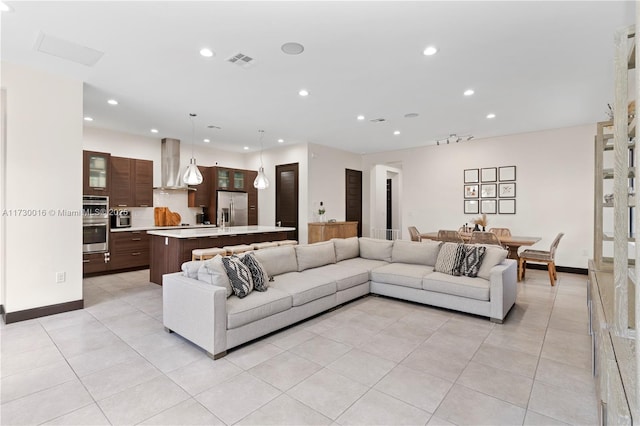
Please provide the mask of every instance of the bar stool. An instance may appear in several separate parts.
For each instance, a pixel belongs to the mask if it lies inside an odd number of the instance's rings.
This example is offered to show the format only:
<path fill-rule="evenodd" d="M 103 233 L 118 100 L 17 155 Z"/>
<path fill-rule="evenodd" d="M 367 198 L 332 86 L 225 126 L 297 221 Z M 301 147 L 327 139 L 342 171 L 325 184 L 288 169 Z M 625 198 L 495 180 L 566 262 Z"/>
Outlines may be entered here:
<path fill-rule="evenodd" d="M 192 260 L 204 260 L 212 258 L 219 254 L 224 256 L 226 254 L 226 250 L 222 248 L 207 248 L 205 249 L 196 249 L 192 250 Z"/>
<path fill-rule="evenodd" d="M 259 243 L 255 243 L 251 244 L 252 248 L 255 250 L 263 249 L 273 247 L 277 247 L 279 243 L 275 242 L 261 242 Z"/>
<path fill-rule="evenodd" d="M 237 254 L 243 253 L 249 251 L 253 251 L 253 247 L 249 245 L 237 245 L 233 246 L 226 246 L 222 248 L 226 251 L 227 256 L 228 255 Z"/>
<path fill-rule="evenodd" d="M 297 245 L 298 243 L 298 241 L 294 240 L 280 240 L 282 241 L 277 241 L 278 245 L 278 246 L 289 245 Z"/>

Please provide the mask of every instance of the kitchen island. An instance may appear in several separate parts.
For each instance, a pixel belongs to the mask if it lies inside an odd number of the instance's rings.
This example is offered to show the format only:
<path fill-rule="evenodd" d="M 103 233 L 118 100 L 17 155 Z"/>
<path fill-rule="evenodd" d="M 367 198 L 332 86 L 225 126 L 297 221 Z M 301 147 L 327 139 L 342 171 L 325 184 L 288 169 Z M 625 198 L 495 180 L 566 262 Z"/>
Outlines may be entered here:
<path fill-rule="evenodd" d="M 259 242 L 278 241 L 287 239 L 287 233 L 296 230 L 290 227 L 258 226 L 236 226 L 221 228 L 198 228 L 157 230 L 147 231 L 150 237 L 150 281 L 162 285 L 162 275 L 180 271 L 182 263 L 191 260 L 191 251 L 197 249 L 220 247 L 243 244 L 250 244 Z"/>

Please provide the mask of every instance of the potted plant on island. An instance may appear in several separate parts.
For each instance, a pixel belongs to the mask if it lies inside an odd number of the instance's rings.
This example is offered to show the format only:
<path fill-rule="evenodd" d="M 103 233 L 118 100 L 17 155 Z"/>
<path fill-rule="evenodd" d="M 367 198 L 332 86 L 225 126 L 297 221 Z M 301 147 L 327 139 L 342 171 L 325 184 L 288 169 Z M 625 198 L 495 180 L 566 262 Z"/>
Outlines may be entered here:
<path fill-rule="evenodd" d="M 325 222 L 325 218 L 324 216 L 326 212 L 325 208 L 322 201 L 320 202 L 320 206 L 318 210 L 319 220 L 321 222 Z"/>

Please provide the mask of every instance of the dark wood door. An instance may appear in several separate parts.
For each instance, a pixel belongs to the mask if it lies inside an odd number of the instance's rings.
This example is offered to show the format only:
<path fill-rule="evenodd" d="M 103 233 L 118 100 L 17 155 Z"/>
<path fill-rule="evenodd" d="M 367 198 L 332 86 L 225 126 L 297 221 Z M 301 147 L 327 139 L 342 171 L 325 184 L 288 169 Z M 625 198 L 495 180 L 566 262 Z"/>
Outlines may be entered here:
<path fill-rule="evenodd" d="M 345 169 L 345 192 L 346 196 L 345 205 L 345 221 L 358 221 L 357 230 L 357 236 L 362 237 L 362 171 L 347 169 Z"/>
<path fill-rule="evenodd" d="M 195 189 L 195 191 L 189 191 L 188 196 L 188 207 L 210 207 L 211 193 L 210 195 L 211 187 L 211 174 L 210 167 L 201 166 L 197 166 L 201 173 L 203 178 L 203 180 L 201 184 L 194 186 L 189 186 Z"/>
<path fill-rule="evenodd" d="M 298 230 L 299 226 L 298 219 L 298 163 L 292 163 L 294 164 L 276 165 L 276 222 L 280 222 L 282 227 L 296 227 L 294 232 L 289 233 L 291 239 L 298 240 Z"/>

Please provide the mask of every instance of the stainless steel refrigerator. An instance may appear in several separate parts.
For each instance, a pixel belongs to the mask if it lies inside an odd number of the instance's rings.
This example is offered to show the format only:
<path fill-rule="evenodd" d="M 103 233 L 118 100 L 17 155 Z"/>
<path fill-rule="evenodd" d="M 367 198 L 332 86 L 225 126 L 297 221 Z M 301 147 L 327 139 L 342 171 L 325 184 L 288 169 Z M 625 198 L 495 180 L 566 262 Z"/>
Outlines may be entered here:
<path fill-rule="evenodd" d="M 218 191 L 217 196 L 217 210 L 218 226 L 248 226 L 248 197 L 247 193 L 242 192 L 222 191 Z"/>

